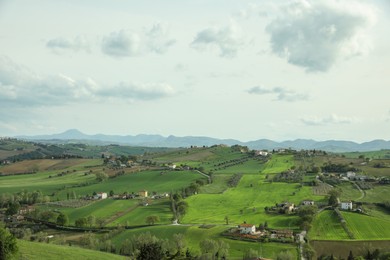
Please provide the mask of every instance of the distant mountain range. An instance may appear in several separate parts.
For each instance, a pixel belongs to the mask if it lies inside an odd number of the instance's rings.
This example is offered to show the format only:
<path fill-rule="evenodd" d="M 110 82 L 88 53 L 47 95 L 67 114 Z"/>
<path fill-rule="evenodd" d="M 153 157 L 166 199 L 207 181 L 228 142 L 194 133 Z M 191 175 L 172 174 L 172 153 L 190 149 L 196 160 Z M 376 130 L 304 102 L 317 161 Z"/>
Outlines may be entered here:
<path fill-rule="evenodd" d="M 179 137 L 171 135 L 167 137 L 159 135 L 145 135 L 143 134 L 134 136 L 128 135 L 124 136 L 118 135 L 106 135 L 102 134 L 90 135 L 85 134 L 75 129 L 71 129 L 59 134 L 30 136 L 17 136 L 17 138 L 22 139 L 46 142 L 54 143 L 75 142 L 94 144 L 119 144 L 135 146 L 158 147 L 174 147 L 207 146 L 218 144 L 233 145 L 237 144 L 247 146 L 251 149 L 264 149 L 268 150 L 284 148 L 290 148 L 299 150 L 303 149 L 310 150 L 314 149 L 332 152 L 375 151 L 377 150 L 390 149 L 390 141 L 380 140 L 374 140 L 369 142 L 359 143 L 348 141 L 326 140 L 328 141 L 318 141 L 307 139 L 299 139 L 291 141 L 276 142 L 271 140 L 266 139 L 244 142 L 232 139 L 221 139 L 206 137 L 187 136 L 183 137 Z"/>

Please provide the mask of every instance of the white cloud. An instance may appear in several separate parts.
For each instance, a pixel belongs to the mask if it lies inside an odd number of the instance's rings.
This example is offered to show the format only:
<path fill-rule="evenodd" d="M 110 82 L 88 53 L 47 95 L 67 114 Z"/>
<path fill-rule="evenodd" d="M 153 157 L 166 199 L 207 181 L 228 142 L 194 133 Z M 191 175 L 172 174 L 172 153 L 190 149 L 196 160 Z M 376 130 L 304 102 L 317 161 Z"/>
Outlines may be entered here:
<path fill-rule="evenodd" d="M 357 120 L 356 119 L 351 117 L 347 117 L 339 116 L 335 114 L 333 114 L 327 117 L 306 117 L 301 119 L 301 120 L 304 124 L 312 126 L 329 125 L 349 124 L 354 122 Z"/>
<path fill-rule="evenodd" d="M 160 23 L 155 23 L 151 29 L 145 30 L 141 32 L 134 32 L 126 30 L 122 30 L 117 32 L 113 32 L 103 38 L 102 43 L 102 50 L 105 54 L 116 57 L 128 57 L 142 55 L 146 53 L 153 52 L 159 54 L 163 54 L 167 52 L 169 48 L 175 44 L 176 40 L 169 37 L 168 30 L 166 26 Z"/>
<path fill-rule="evenodd" d="M 284 58 L 290 63 L 304 68 L 308 71 L 326 71 L 334 65 L 338 60 L 364 54 L 370 51 L 371 45 L 368 32 L 376 20 L 376 13 L 373 7 L 368 5 L 349 0 L 347 1 L 325 0 L 318 1 L 302 0 L 296 0 L 280 8 L 280 14 L 270 22 L 266 29 L 270 35 L 271 47 L 273 52 Z"/>
<path fill-rule="evenodd" d="M 59 54 L 65 51 L 73 51 L 77 52 L 82 50 L 83 51 L 90 52 L 90 45 L 88 41 L 85 37 L 81 36 L 78 36 L 73 39 L 69 39 L 61 37 L 55 38 L 50 40 L 46 42 L 46 47 L 53 51 L 55 53 Z"/>
<path fill-rule="evenodd" d="M 261 95 L 266 95 L 270 94 L 275 96 L 277 101 L 283 101 L 292 102 L 299 101 L 308 100 L 309 96 L 306 94 L 298 93 L 294 91 L 290 90 L 280 87 L 271 88 L 267 88 L 260 86 L 256 86 L 246 91 L 250 94 Z"/>
<path fill-rule="evenodd" d="M 173 87 L 166 83 L 120 83 L 113 86 L 102 86 L 90 78 L 78 80 L 62 74 L 50 76 L 39 76 L 34 74 L 23 67 L 16 64 L 9 59 L 4 57 L 0 57 L 0 108 L 5 109 L 11 107 L 32 107 L 55 106 L 67 104 L 80 101 L 91 102 L 100 102 L 106 99 L 131 100 L 149 100 L 162 98 L 170 96 L 175 93 Z"/>
<path fill-rule="evenodd" d="M 236 23 L 232 21 L 229 26 L 223 27 L 211 27 L 198 32 L 190 46 L 198 50 L 213 49 L 213 48 L 218 50 L 221 57 L 235 57 L 239 49 L 243 46 L 244 42 L 243 38 L 243 33 L 240 27 Z"/>

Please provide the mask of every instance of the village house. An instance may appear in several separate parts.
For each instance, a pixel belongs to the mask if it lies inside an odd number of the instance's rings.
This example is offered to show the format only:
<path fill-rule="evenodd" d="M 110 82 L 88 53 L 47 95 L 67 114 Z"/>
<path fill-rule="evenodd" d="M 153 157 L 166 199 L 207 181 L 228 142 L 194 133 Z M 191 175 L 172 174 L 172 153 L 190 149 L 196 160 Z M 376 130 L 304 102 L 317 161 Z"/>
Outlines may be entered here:
<path fill-rule="evenodd" d="M 142 190 L 138 192 L 138 195 L 141 197 L 148 197 L 148 191 L 144 190 Z"/>
<path fill-rule="evenodd" d="M 314 205 L 314 201 L 312 200 L 305 200 L 301 202 L 301 205 L 307 206 Z"/>
<path fill-rule="evenodd" d="M 341 202 L 340 207 L 342 210 L 352 210 L 353 206 L 352 201 L 348 201 L 350 202 Z"/>
<path fill-rule="evenodd" d="M 354 178 L 356 175 L 356 173 L 351 171 L 349 171 L 346 173 L 346 177 L 349 179 Z"/>
<path fill-rule="evenodd" d="M 94 199 L 107 199 L 108 195 L 107 197 L 107 193 L 103 192 L 101 192 L 97 193 L 94 197 Z"/>
<path fill-rule="evenodd" d="M 242 234 L 254 234 L 256 232 L 256 228 L 255 225 L 251 224 L 249 224 L 243 223 L 238 226 L 239 232 Z"/>
<path fill-rule="evenodd" d="M 293 231 L 291 230 L 287 230 L 287 229 L 285 230 L 271 230 L 271 238 L 293 238 Z"/>
<path fill-rule="evenodd" d="M 35 209 L 33 206 L 27 205 L 29 206 L 22 207 L 20 208 L 18 213 L 22 215 L 24 215 L 32 212 L 36 210 Z"/>
<path fill-rule="evenodd" d="M 268 152 L 264 151 L 256 150 L 255 152 L 255 156 L 264 156 L 264 157 L 268 155 Z"/>

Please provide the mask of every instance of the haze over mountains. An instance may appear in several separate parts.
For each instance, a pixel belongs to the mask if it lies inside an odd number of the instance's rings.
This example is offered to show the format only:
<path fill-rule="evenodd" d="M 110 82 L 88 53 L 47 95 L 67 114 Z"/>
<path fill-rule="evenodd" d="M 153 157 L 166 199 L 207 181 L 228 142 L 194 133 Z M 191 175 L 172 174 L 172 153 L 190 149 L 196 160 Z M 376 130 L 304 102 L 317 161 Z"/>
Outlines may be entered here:
<path fill-rule="evenodd" d="M 236 144 L 248 146 L 251 149 L 265 149 L 269 150 L 281 148 L 304 149 L 311 149 L 322 150 L 332 152 L 370 151 L 386 149 L 390 149 L 390 141 L 380 140 L 374 140 L 369 142 L 359 143 L 348 141 L 336 140 L 318 141 L 307 139 L 300 139 L 278 142 L 267 139 L 262 139 L 246 142 L 242 142 L 238 140 L 230 139 L 220 139 L 208 137 L 191 136 L 179 137 L 171 135 L 167 137 L 159 135 L 150 135 L 142 134 L 133 136 L 129 135 L 124 136 L 118 135 L 106 135 L 102 134 L 90 135 L 85 134 L 75 129 L 71 129 L 59 134 L 28 136 L 17 136 L 17 138 L 31 140 L 49 142 L 84 142 L 98 144 L 105 144 L 110 143 L 136 146 L 157 147 L 174 147 L 207 146 L 218 144 L 234 145 Z"/>

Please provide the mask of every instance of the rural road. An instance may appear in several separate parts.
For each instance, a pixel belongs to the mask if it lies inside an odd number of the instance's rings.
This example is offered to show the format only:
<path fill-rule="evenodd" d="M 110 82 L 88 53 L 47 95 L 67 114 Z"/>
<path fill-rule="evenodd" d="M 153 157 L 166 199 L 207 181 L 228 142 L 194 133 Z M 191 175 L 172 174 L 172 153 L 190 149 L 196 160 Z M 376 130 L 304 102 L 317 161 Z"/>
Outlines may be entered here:
<path fill-rule="evenodd" d="M 195 171 L 204 176 L 208 178 L 209 185 L 211 183 L 211 179 L 210 176 L 198 170 L 195 170 Z"/>
<path fill-rule="evenodd" d="M 357 189 L 361 192 L 361 196 L 355 200 L 360 200 L 364 198 L 365 196 L 365 191 L 362 190 L 356 182 L 352 181 L 351 180 L 352 185 L 353 183 Z"/>

